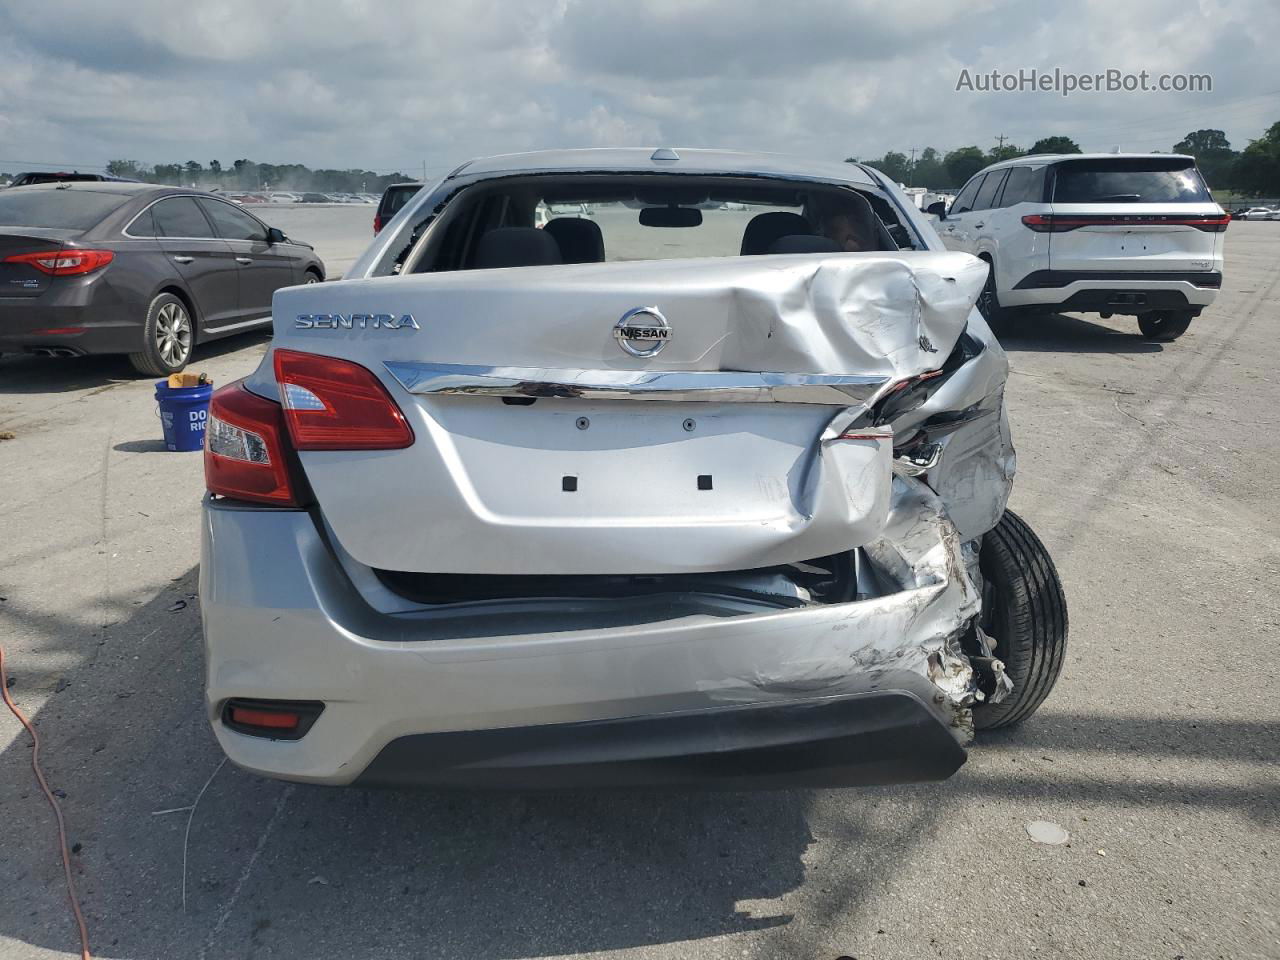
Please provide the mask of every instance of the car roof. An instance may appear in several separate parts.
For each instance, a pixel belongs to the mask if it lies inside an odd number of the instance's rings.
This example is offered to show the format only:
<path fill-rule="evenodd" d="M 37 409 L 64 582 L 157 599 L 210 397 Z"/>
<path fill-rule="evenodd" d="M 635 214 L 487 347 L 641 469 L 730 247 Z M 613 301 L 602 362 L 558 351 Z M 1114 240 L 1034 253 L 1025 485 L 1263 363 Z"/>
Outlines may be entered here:
<path fill-rule="evenodd" d="M 27 185 L 17 188 L 26 191 L 67 191 L 121 194 L 132 194 L 141 193 L 151 190 L 180 190 L 177 188 L 161 185 L 129 181 L 62 181 Z M 200 193 L 204 191 L 186 191 Z"/>
<path fill-rule="evenodd" d="M 876 183 L 861 166 L 853 163 L 805 159 L 778 154 L 743 152 L 707 149 L 646 147 L 642 148 L 592 148 L 542 151 L 502 155 L 471 160 L 452 172 L 448 178 L 460 176 L 477 177 L 525 173 L 563 172 L 602 173 L 663 173 L 715 175 L 756 175 L 828 180 L 870 185 Z"/>
<path fill-rule="evenodd" d="M 1188 155 L 1164 153 L 1117 153 L 1107 152 L 1101 153 L 1050 154 L 1029 154 L 998 162 L 982 168 L 985 171 L 1019 165 L 1046 165 L 1071 160 L 1157 159 L 1166 160 L 1172 159 L 1194 161 L 1194 157 Z"/>

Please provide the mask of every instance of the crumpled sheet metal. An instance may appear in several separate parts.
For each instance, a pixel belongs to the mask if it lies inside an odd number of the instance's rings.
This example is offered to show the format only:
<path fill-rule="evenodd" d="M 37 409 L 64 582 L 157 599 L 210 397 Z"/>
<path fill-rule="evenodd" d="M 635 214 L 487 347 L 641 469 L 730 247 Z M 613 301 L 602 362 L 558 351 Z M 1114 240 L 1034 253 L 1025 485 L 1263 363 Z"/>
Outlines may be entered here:
<path fill-rule="evenodd" d="M 881 374 L 896 381 L 935 368 L 953 349 L 986 278 L 986 265 L 966 254 L 902 252 L 819 258 L 740 258 L 742 265 L 768 261 L 771 273 L 743 277 L 732 289 L 738 334 L 726 342 L 721 361 L 725 369 L 770 369 Z"/>
<path fill-rule="evenodd" d="M 923 482 L 898 476 L 893 479 L 892 504 L 882 537 L 864 549 L 882 578 L 893 584 L 893 593 L 841 606 L 842 617 L 803 637 L 791 633 L 778 646 L 777 659 L 755 663 L 751 672 L 703 686 L 703 691 L 724 702 L 758 702 L 762 697 L 839 695 L 902 687 L 927 690 L 934 710 L 944 715 L 960 743 L 968 743 L 973 731 L 971 709 L 982 697 L 977 677 L 959 641 L 979 610 L 980 596 L 967 570 L 961 542 L 940 500 Z"/>

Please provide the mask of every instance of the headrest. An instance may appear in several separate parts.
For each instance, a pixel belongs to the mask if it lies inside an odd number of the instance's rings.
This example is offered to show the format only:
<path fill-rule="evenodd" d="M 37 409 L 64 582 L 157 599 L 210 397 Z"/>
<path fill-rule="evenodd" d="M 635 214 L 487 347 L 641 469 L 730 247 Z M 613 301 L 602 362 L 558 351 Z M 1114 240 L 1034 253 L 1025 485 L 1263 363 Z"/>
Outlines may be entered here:
<path fill-rule="evenodd" d="M 554 237 L 542 230 L 532 227 L 501 227 L 489 231 L 482 235 L 478 243 L 475 261 L 476 268 L 495 268 L 560 264 L 562 260 L 559 248 Z"/>
<path fill-rule="evenodd" d="M 831 253 L 842 252 L 835 240 L 827 237 L 804 234 L 779 237 L 770 247 L 768 253 L 773 254 L 788 254 Z"/>
<path fill-rule="evenodd" d="M 592 220 L 575 217 L 559 217 L 551 220 L 543 226 L 543 231 L 551 235 L 557 242 L 564 263 L 604 262 L 605 257 L 604 243 L 600 227 Z"/>
<path fill-rule="evenodd" d="M 812 228 L 805 218 L 795 213 L 780 211 L 758 214 L 750 220 L 744 232 L 740 251 L 741 255 L 757 255 L 767 253 L 774 242 L 782 236 L 813 233 Z"/>

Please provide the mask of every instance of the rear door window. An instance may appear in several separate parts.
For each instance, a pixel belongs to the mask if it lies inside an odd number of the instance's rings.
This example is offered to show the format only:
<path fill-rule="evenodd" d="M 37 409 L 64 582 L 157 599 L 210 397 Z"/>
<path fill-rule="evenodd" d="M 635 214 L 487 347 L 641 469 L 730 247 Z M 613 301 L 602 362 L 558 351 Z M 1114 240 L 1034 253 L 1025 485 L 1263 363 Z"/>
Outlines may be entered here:
<path fill-rule="evenodd" d="M 0 226 L 22 226 L 80 230 L 87 230 L 100 222 L 108 215 L 133 198 L 129 193 L 99 193 L 73 188 L 34 189 L 12 188 L 0 192 Z"/>
<path fill-rule="evenodd" d="M 223 239 L 236 240 L 265 241 L 266 229 L 259 221 L 224 201 L 201 198 L 196 201 L 212 221 L 218 233 Z"/>
<path fill-rule="evenodd" d="M 972 210 L 984 210 L 993 206 L 994 199 L 1007 174 L 1007 171 L 997 171 L 988 174 L 982 184 L 974 200 Z"/>
<path fill-rule="evenodd" d="M 379 212 L 384 222 L 391 219 L 422 187 L 414 185 L 398 186 L 389 187 L 382 198 Z"/>
<path fill-rule="evenodd" d="M 974 197 L 978 191 L 984 179 L 984 175 L 980 174 L 974 177 L 963 187 L 953 203 L 950 213 L 962 213 L 972 209 Z"/>
<path fill-rule="evenodd" d="M 1194 165 L 1184 160 L 1165 160 L 1158 158 L 1117 158 L 1098 160 L 1065 161 L 1059 164 L 1056 171 L 1053 201 L 1059 203 L 1212 203 L 1209 192 Z"/>
<path fill-rule="evenodd" d="M 998 206 L 1003 207 L 1011 206 L 1021 202 L 1038 202 L 1040 198 L 1038 179 L 1034 176 L 1032 168 L 1024 166 L 1018 166 L 1010 169 L 1002 192 L 998 200 Z"/>
<path fill-rule="evenodd" d="M 153 206 L 153 212 L 157 236 L 169 238 L 202 239 L 217 239 L 210 224 L 192 197 L 172 197 L 160 201 Z"/>

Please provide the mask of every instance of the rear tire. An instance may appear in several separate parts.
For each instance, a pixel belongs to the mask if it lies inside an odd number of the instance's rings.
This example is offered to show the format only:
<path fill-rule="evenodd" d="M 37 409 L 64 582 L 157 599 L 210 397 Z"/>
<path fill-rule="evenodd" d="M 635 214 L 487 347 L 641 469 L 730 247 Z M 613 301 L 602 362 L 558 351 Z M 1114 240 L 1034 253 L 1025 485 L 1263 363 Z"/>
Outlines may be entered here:
<path fill-rule="evenodd" d="M 1048 551 L 1027 524 L 1012 511 L 1006 511 L 997 525 L 983 538 L 979 561 L 984 580 L 982 628 L 992 638 L 994 656 L 1003 662 L 1014 689 L 998 704 L 980 704 L 973 709 L 974 726 L 979 729 L 992 729 L 1014 725 L 1030 717 L 1050 693 L 1062 670 L 1067 643 L 1068 625 L 1066 602 L 1058 574 Z"/>
<path fill-rule="evenodd" d="M 1188 311 L 1155 311 L 1138 315 L 1138 324 L 1143 337 L 1148 340 L 1158 342 L 1169 342 L 1175 340 L 1186 332 L 1195 315 Z"/>
<path fill-rule="evenodd" d="M 194 323 L 186 306 L 177 296 L 163 292 L 153 300 L 148 308 L 144 324 L 142 350 L 128 355 L 130 363 L 142 375 L 163 377 L 183 370 L 191 358 L 195 337 Z"/>
<path fill-rule="evenodd" d="M 997 324 L 1009 317 L 1009 311 L 1001 307 L 996 289 L 995 272 L 994 262 L 983 260 L 988 264 L 989 270 L 988 276 L 977 302 L 977 307 L 989 325 Z"/>

